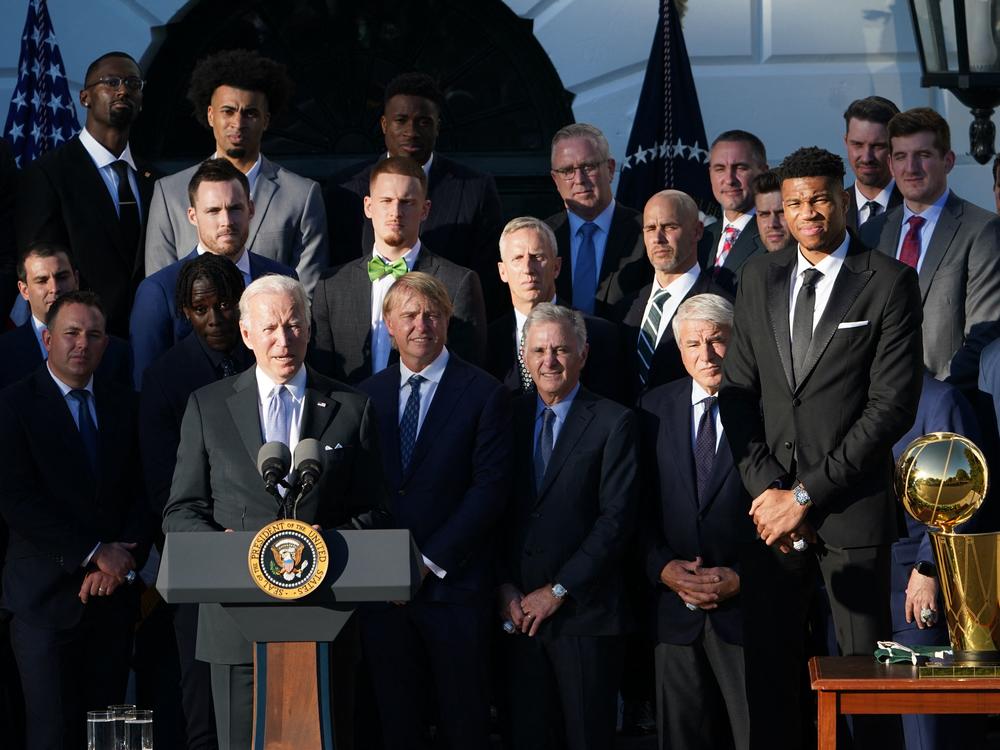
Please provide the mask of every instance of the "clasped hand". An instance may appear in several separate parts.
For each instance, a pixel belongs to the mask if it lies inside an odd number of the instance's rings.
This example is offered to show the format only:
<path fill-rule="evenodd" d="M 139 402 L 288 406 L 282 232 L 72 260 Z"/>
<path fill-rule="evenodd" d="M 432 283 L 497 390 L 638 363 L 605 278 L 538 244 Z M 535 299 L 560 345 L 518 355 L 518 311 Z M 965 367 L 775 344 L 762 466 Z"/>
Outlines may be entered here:
<path fill-rule="evenodd" d="M 97 569 L 88 571 L 83 581 L 78 596 L 85 605 L 91 596 L 109 596 L 124 582 L 129 572 L 135 570 L 136 564 L 131 552 L 138 545 L 134 543 L 111 542 L 113 543 L 101 543 L 91 558 L 91 563 Z"/>
<path fill-rule="evenodd" d="M 722 566 L 706 568 L 702 568 L 703 559 L 699 556 L 691 561 L 675 559 L 665 565 L 660 574 L 660 580 L 669 588 L 678 594 L 684 603 L 705 610 L 717 609 L 719 603 L 738 594 L 740 589 L 740 580 L 738 574 L 730 568 Z"/>

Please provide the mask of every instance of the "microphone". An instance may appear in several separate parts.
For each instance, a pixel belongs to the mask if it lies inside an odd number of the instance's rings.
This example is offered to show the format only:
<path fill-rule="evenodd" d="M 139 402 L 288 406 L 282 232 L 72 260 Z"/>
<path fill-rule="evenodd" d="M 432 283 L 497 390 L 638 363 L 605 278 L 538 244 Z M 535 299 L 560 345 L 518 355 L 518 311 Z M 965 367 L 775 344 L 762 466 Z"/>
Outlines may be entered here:
<path fill-rule="evenodd" d="M 323 472 L 324 457 L 320 443 L 316 439 L 308 438 L 298 442 L 294 454 L 294 466 L 298 476 L 298 484 L 301 489 L 300 497 L 311 491 L 320 478 Z"/>
<path fill-rule="evenodd" d="M 273 495 L 278 495 L 278 486 L 282 479 L 288 474 L 291 463 L 291 454 L 286 444 L 277 441 L 273 441 L 263 445 L 258 452 L 257 467 L 264 481 L 266 490 Z"/>

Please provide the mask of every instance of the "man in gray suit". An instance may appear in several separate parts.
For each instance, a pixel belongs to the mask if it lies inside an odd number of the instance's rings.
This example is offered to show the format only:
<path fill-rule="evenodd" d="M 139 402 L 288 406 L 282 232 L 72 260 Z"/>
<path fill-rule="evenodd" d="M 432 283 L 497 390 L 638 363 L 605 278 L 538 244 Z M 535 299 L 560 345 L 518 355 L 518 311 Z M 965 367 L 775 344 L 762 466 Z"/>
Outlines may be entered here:
<path fill-rule="evenodd" d="M 364 198 L 364 210 L 374 229 L 374 248 L 365 257 L 351 261 L 324 274 L 317 285 L 314 296 L 315 349 L 311 362 L 322 371 L 345 382 L 356 384 L 394 363 L 398 354 L 392 347 L 382 312 L 382 304 L 389 289 L 398 278 L 411 271 L 422 271 L 443 282 L 454 307 L 447 334 L 450 349 L 466 361 L 479 365 L 484 363 L 487 331 L 485 307 L 480 281 L 476 273 L 436 255 L 423 245 L 419 237 L 421 222 L 428 214 L 430 203 L 427 199 L 427 177 L 419 163 L 407 157 L 395 156 L 379 161 L 371 171 L 369 195 Z"/>
<path fill-rule="evenodd" d="M 195 66 L 188 95 L 198 122 L 212 130 L 215 140 L 214 158 L 226 158 L 248 177 L 254 209 L 246 249 L 294 268 L 309 294 L 313 290 L 320 271 L 328 262 L 327 220 L 320 187 L 316 182 L 291 172 L 261 155 L 261 142 L 272 116 L 279 116 L 287 101 L 291 84 L 283 65 L 246 50 L 229 50 L 206 57 Z M 187 221 L 187 186 L 198 165 L 157 181 L 150 206 L 145 247 L 145 273 L 149 275 L 187 255 L 199 242 L 194 227 Z"/>
<path fill-rule="evenodd" d="M 280 516 L 276 501 L 266 490 L 255 463 L 263 442 L 282 441 L 293 451 L 300 439 L 315 438 L 325 446 L 325 469 L 315 490 L 300 500 L 296 517 L 326 529 L 350 524 L 359 527 L 372 520 L 366 511 L 386 499 L 373 410 L 367 397 L 304 366 L 304 358 L 309 338 L 309 303 L 301 283 L 283 276 L 267 275 L 248 285 L 240 301 L 240 330 L 245 345 L 253 351 L 257 366 L 193 392 L 182 422 L 177 463 L 163 521 L 164 532 L 256 531 Z M 251 742 L 253 675 L 251 643 L 245 639 L 219 605 L 200 605 L 196 658 L 210 663 L 213 695 L 220 748 L 247 749 Z M 333 649 L 338 666 L 333 687 L 337 748 L 349 746 L 350 715 L 340 714 L 350 704 L 351 666 L 358 655 L 350 646 L 357 633 L 350 628 L 340 634 Z"/>
<path fill-rule="evenodd" d="M 967 391 L 975 390 L 982 348 L 997 336 L 996 321 L 1000 320 L 1000 218 L 950 193 L 946 179 L 955 162 L 948 123 L 931 108 L 916 108 L 896 115 L 889 121 L 890 166 L 904 204 L 865 223 L 860 232 L 863 242 L 917 269 L 923 305 L 923 344 L 925 365 L 938 380 L 946 380 Z"/>

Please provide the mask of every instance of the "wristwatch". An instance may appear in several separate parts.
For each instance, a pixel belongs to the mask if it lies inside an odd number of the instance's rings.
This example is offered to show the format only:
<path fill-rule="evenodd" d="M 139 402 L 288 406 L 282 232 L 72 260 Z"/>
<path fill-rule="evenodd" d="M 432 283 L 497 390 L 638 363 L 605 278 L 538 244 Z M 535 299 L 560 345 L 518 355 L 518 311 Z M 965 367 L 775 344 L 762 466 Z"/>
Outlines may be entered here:
<path fill-rule="evenodd" d="M 558 582 L 551 587 L 551 592 L 553 596 L 557 599 L 562 599 L 568 594 L 568 590 Z"/>
<path fill-rule="evenodd" d="M 914 565 L 914 570 L 921 575 L 929 577 L 937 577 L 937 568 L 935 564 L 925 561 L 919 561 Z"/>
<path fill-rule="evenodd" d="M 811 501 L 810 495 L 800 481 L 791 489 L 795 500 L 800 506 L 807 506 Z"/>

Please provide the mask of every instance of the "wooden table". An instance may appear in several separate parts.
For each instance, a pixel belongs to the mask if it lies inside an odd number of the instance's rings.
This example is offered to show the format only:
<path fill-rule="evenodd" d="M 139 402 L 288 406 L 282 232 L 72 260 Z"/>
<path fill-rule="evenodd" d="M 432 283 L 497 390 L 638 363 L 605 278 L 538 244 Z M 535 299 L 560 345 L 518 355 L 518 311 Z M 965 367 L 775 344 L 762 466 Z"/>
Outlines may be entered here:
<path fill-rule="evenodd" d="M 837 739 L 837 718 L 839 714 L 1000 714 L 1000 678 L 918 678 L 916 668 L 908 665 L 881 665 L 873 657 L 853 656 L 849 657 L 812 657 L 809 664 L 811 686 L 818 696 L 818 750 L 835 750 Z"/>

